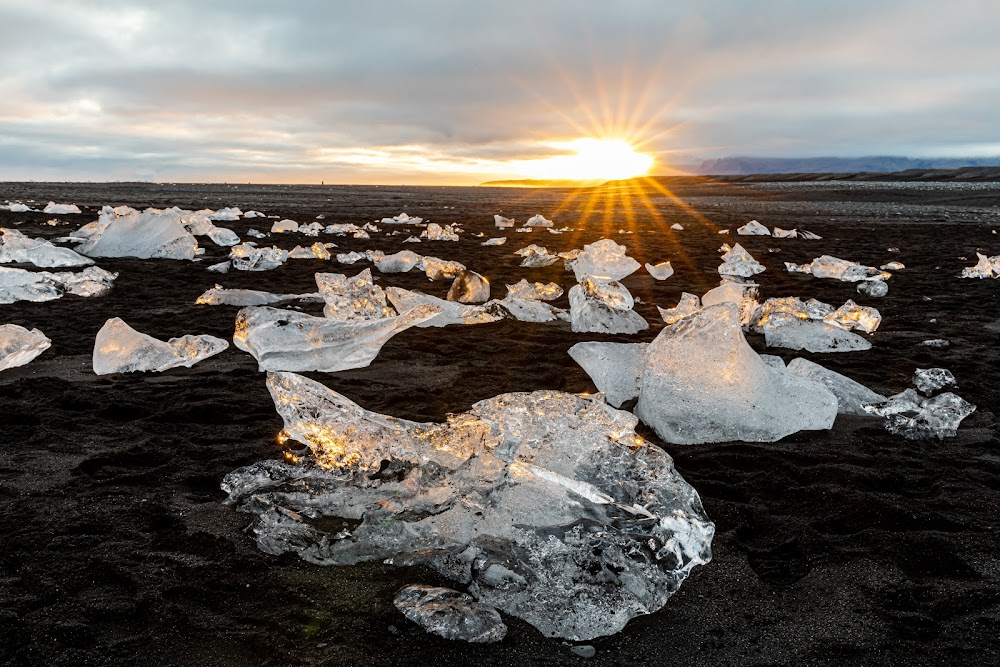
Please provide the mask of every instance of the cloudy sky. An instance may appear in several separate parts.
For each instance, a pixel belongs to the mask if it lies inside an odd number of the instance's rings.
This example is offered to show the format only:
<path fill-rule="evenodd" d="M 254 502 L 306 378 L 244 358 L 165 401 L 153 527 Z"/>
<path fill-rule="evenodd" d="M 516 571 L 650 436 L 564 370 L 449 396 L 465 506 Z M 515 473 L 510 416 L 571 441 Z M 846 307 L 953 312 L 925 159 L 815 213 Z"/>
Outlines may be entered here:
<path fill-rule="evenodd" d="M 993 0 L 837 0 L 621 0 L 389 1 L 112 1 L 0 0 L 0 180 L 118 180 L 369 183 L 471 183 L 526 175 L 525 163 L 567 152 L 551 144 L 588 136 L 623 136 L 657 158 L 655 170 L 730 155 L 784 156 L 861 155 L 1000 156 L 1000 3 Z"/>

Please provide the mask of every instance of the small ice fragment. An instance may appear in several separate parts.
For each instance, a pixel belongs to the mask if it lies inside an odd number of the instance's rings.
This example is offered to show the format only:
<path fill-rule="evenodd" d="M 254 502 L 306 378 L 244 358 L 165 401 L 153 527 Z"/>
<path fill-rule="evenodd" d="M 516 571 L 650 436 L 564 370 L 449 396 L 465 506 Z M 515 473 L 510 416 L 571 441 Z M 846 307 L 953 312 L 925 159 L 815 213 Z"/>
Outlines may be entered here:
<path fill-rule="evenodd" d="M 42 212 L 48 214 L 62 215 L 63 214 L 78 214 L 82 212 L 76 204 L 57 204 L 54 202 L 50 201 L 43 210 Z"/>
<path fill-rule="evenodd" d="M 421 239 L 415 236 L 412 235 L 403 241 L 403 243 L 421 243 Z"/>
<path fill-rule="evenodd" d="M 878 279 L 860 281 L 857 285 L 857 293 L 876 298 L 882 298 L 888 293 L 888 286 L 886 282 Z"/>
<path fill-rule="evenodd" d="M 478 602 L 471 596 L 448 588 L 419 585 L 406 585 L 396 594 L 393 603 L 407 618 L 430 632 L 446 639 L 480 643 L 495 643 L 506 637 L 507 627 L 494 607 Z"/>
<path fill-rule="evenodd" d="M 34 359 L 51 346 L 51 341 L 38 329 L 29 330 L 16 324 L 5 324 L 0 326 L 0 371 L 25 365 Z"/>
<path fill-rule="evenodd" d="M 950 341 L 943 339 L 928 339 L 919 344 L 932 349 L 946 349 L 950 347 Z"/>
<path fill-rule="evenodd" d="M 429 241 L 458 241 L 460 237 L 452 225 L 446 225 L 443 227 L 435 223 L 431 223 L 420 233 L 420 238 L 425 238 Z"/>
<path fill-rule="evenodd" d="M 416 253 L 408 250 L 403 250 L 394 254 L 385 256 L 375 262 L 376 268 L 383 273 L 404 273 L 409 271 L 416 266 L 422 261 L 422 257 Z"/>
<path fill-rule="evenodd" d="M 678 223 L 675 223 L 671 225 L 670 229 L 678 231 L 680 231 L 684 230 L 684 227 Z"/>
<path fill-rule="evenodd" d="M 481 243 L 482 246 L 496 246 L 503 245 L 507 241 L 506 237 L 496 237 L 488 239 L 487 241 Z"/>
<path fill-rule="evenodd" d="M 251 228 L 246 231 L 247 236 L 254 238 L 264 238 L 268 235 L 253 228 Z"/>
<path fill-rule="evenodd" d="M 513 253 L 523 258 L 520 266 L 530 268 L 536 268 L 548 266 L 556 262 L 560 257 L 556 255 L 549 254 L 548 250 L 535 244 L 531 244 Z"/>
<path fill-rule="evenodd" d="M 507 285 L 507 299 L 524 299 L 550 301 L 559 298 L 564 293 L 563 288 L 554 282 L 547 283 L 536 282 L 530 283 L 525 279 L 524 279 L 513 285 Z"/>
<path fill-rule="evenodd" d="M 914 376 L 913 382 L 917 389 L 922 393 L 928 396 L 932 395 L 936 391 L 946 386 L 956 386 L 956 381 L 954 376 L 948 369 L 938 368 L 931 368 L 929 369 L 917 369 Z"/>
<path fill-rule="evenodd" d="M 477 304 L 487 302 L 490 296 L 490 283 L 486 278 L 475 272 L 463 269 L 455 278 L 447 296 L 447 300 L 467 304 Z"/>
<path fill-rule="evenodd" d="M 227 289 L 217 284 L 197 298 L 196 304 L 203 305 L 225 305 L 236 306 L 265 305 L 292 300 L 313 301 L 322 299 L 318 294 L 279 294 L 263 291 L 243 289 Z"/>
<path fill-rule="evenodd" d="M 804 230 L 797 230 L 797 234 L 799 239 L 812 240 L 820 240 L 823 238 L 817 234 Z"/>
<path fill-rule="evenodd" d="M 438 280 L 453 279 L 466 270 L 465 265 L 455 261 L 447 260 L 443 260 L 436 257 L 424 256 L 422 259 L 424 271 L 427 277 L 432 281 Z"/>
<path fill-rule="evenodd" d="M 667 261 L 653 265 L 648 263 L 644 264 L 647 271 L 655 280 L 665 280 L 671 277 L 675 273 L 670 262 Z"/>
<path fill-rule="evenodd" d="M 972 267 L 967 267 L 962 270 L 961 278 L 993 278 L 1000 277 L 1000 256 L 990 257 L 977 252 L 978 262 L 976 266 Z"/>
<path fill-rule="evenodd" d="M 226 274 L 228 273 L 231 267 L 232 262 L 228 260 L 223 262 L 211 265 L 207 267 L 208 271 Z"/>
<path fill-rule="evenodd" d="M 539 213 L 527 219 L 529 220 L 522 226 L 527 228 L 542 227 L 554 227 L 553 221 L 547 219 Z"/>
<path fill-rule="evenodd" d="M 762 224 L 755 220 L 752 220 L 736 230 L 738 235 L 770 235 L 770 231 Z"/>
<path fill-rule="evenodd" d="M 729 234 L 730 230 L 728 229 L 723 229 L 718 231 L 718 234 Z"/>
<path fill-rule="evenodd" d="M 234 221 L 239 220 L 242 215 L 242 211 L 237 207 L 233 207 L 231 208 L 222 208 L 212 213 L 208 216 L 210 220 L 217 221 Z"/>
<path fill-rule="evenodd" d="M 293 233 L 299 231 L 299 225 L 296 221 L 288 219 L 283 219 L 273 223 L 270 231 L 273 233 Z"/>
<path fill-rule="evenodd" d="M 798 234 L 796 229 L 786 230 L 780 228 L 776 226 L 773 230 L 772 234 L 774 238 L 797 238 Z"/>
<path fill-rule="evenodd" d="M 231 247 L 229 256 L 233 268 L 242 271 L 258 272 L 272 270 L 282 265 L 289 258 L 289 252 L 276 247 L 258 248 L 246 243 Z"/>
<path fill-rule="evenodd" d="M 699 297 L 690 293 L 682 292 L 678 305 L 673 308 L 665 309 L 657 307 L 660 315 L 664 322 L 668 325 L 672 325 L 683 318 L 698 312 L 701 308 L 701 303 Z"/>
<path fill-rule="evenodd" d="M 324 273 L 315 273 L 315 279 L 320 293 L 325 303 L 324 316 L 331 319 L 343 321 L 366 321 L 383 319 L 395 316 L 396 312 L 387 302 L 386 294 L 380 286 L 375 285 L 370 268 L 367 268 L 351 278 L 342 274 Z"/>
<path fill-rule="evenodd" d="M 359 261 L 367 259 L 366 253 L 353 251 L 348 253 L 338 253 L 336 256 L 337 261 L 342 264 L 353 264 Z"/>
<path fill-rule="evenodd" d="M 494 215 L 495 226 L 498 228 L 509 228 L 514 227 L 515 221 L 514 219 L 504 217 L 498 214 Z"/>
<path fill-rule="evenodd" d="M 880 266 L 881 271 L 882 270 L 897 271 L 905 268 L 904 264 L 898 261 L 892 261 Z"/>
<path fill-rule="evenodd" d="M 849 330 L 859 330 L 870 334 L 877 330 L 882 318 L 878 310 L 872 307 L 859 306 L 849 299 L 840 307 L 823 318 L 824 322 Z"/>
<path fill-rule="evenodd" d="M 187 335 L 164 342 L 135 330 L 119 318 L 110 318 L 97 334 L 93 354 L 93 369 L 96 375 L 136 372 L 159 372 L 179 366 L 188 367 L 228 349 L 229 343 L 225 340 L 209 335 Z"/>

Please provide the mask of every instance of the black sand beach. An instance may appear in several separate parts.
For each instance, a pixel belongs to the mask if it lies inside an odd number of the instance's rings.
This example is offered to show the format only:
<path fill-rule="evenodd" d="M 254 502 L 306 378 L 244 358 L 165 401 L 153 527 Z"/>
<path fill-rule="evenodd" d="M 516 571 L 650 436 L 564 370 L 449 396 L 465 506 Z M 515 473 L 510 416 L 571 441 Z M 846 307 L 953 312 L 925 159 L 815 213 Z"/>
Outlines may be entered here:
<path fill-rule="evenodd" d="M 371 367 L 333 374 L 307 373 L 369 409 L 413 420 L 439 420 L 498 393 L 542 389 L 595 391 L 588 377 L 565 352 L 582 340 L 650 341 L 662 327 L 655 306 L 673 307 L 683 291 L 701 294 L 718 284 L 718 246 L 738 239 L 768 270 L 759 277 L 763 296 L 810 296 L 838 306 L 848 299 L 879 308 L 884 319 L 868 352 L 816 355 L 767 350 L 787 360 L 803 355 L 887 395 L 908 388 L 915 368 L 945 367 L 957 376 L 958 394 L 979 407 L 953 439 L 915 443 L 886 432 L 878 419 L 841 416 L 831 431 L 799 433 L 772 444 L 665 445 L 683 476 L 698 490 L 717 529 L 712 563 L 697 569 L 661 612 L 631 621 L 622 633 L 590 642 L 598 652 L 588 661 L 514 617 L 505 641 L 483 647 L 438 639 L 406 620 L 391 603 L 404 583 L 447 583 L 429 571 L 376 564 L 328 569 L 258 551 L 247 529 L 251 519 L 222 504 L 221 478 L 239 466 L 282 455 L 275 438 L 281 426 L 253 357 L 233 348 L 194 367 L 155 374 L 95 376 L 90 368 L 94 337 L 107 318 L 119 316 L 138 330 L 163 339 L 190 333 L 231 337 L 237 307 L 195 306 L 195 298 L 214 284 L 279 292 L 313 292 L 315 271 L 355 273 L 366 266 L 296 259 L 271 272 L 215 274 L 204 269 L 228 253 L 205 239 L 203 261 L 99 260 L 98 266 L 121 274 L 109 296 L 0 306 L 0 322 L 40 328 L 53 346 L 27 366 L 0 372 L 0 665 L 554 665 L 987 665 L 1000 663 L 1000 450 L 997 436 L 1000 282 L 959 279 L 962 267 L 975 265 L 975 251 L 1000 255 L 1000 190 L 922 189 L 896 184 L 719 184 L 688 182 L 676 191 L 699 215 L 651 189 L 655 215 L 610 188 L 598 191 L 586 223 L 587 196 L 560 189 L 210 186 L 134 184 L 0 184 L 0 199 L 75 202 L 85 214 L 60 216 L 68 225 L 48 227 L 49 214 L 0 212 L 0 225 L 52 239 L 93 220 L 100 205 L 254 209 L 300 221 L 364 222 L 405 212 L 442 224 L 457 222 L 466 230 L 460 242 L 401 244 L 406 235 L 360 239 L 276 234 L 261 242 L 288 248 L 318 240 L 335 242 L 341 251 L 405 249 L 461 262 L 490 278 L 496 295 L 521 278 L 572 284 L 561 263 L 542 269 L 523 269 L 512 252 L 532 242 L 560 252 L 609 236 L 642 263 L 672 260 L 676 275 L 658 284 L 642 269 L 624 280 L 652 328 L 634 337 L 573 334 L 567 324 L 501 323 L 405 331 L 390 341 Z M 825 253 L 871 265 L 902 261 L 883 300 L 859 296 L 850 284 L 788 274 L 782 262 L 806 262 Z M 522 221 L 537 212 L 575 230 L 559 235 L 494 230 L 492 216 L 499 212 Z M 823 240 L 720 236 L 753 218 L 771 227 L 808 229 Z M 377 276 L 379 282 L 444 296 L 449 286 L 414 273 Z M 269 229 L 270 220 L 223 222 L 244 238 L 247 228 Z M 919 346 L 932 337 L 951 341 L 946 351 Z M 483 248 L 480 241 L 503 234 L 507 245 Z M 762 352 L 760 336 L 747 337 Z"/>

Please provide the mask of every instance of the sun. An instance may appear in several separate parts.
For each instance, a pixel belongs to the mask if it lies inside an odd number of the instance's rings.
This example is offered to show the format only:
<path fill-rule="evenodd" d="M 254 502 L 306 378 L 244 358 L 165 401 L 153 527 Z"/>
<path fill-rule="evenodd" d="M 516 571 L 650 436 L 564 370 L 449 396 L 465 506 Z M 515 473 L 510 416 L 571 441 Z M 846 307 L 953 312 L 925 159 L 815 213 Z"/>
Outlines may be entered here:
<path fill-rule="evenodd" d="M 547 158 L 521 161 L 514 166 L 517 172 L 533 179 L 594 181 L 620 180 L 646 175 L 654 163 L 653 156 L 639 152 L 629 143 L 622 139 L 580 138 L 572 141 L 552 142 L 545 145 L 567 151 L 567 155 L 559 155 Z"/>

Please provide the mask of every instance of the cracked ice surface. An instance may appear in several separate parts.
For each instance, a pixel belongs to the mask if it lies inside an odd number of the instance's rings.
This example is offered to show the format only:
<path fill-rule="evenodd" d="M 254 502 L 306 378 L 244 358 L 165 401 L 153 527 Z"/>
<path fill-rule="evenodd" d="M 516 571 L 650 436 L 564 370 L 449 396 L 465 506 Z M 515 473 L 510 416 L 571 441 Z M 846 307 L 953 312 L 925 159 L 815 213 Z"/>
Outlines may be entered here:
<path fill-rule="evenodd" d="M 325 303 L 324 316 L 331 319 L 340 321 L 379 320 L 395 316 L 397 312 L 388 304 L 385 291 L 375 283 L 369 267 L 352 277 L 341 274 L 325 273 L 315 273 L 315 279 L 319 290 Z"/>
<path fill-rule="evenodd" d="M 914 376 L 913 381 L 916 388 L 922 393 L 928 396 L 932 395 L 936 391 L 946 386 L 956 386 L 956 381 L 954 376 L 949 370 L 942 368 L 931 368 L 929 369 L 917 369 Z"/>
<path fill-rule="evenodd" d="M 182 223 L 178 211 L 149 209 L 141 213 L 126 207 L 115 209 L 104 207 L 96 224 L 92 223 L 77 231 L 77 235 L 85 235 L 86 239 L 75 249 L 81 254 L 91 257 L 116 257 L 159 258 L 193 260 L 198 246 L 195 238 Z"/>
<path fill-rule="evenodd" d="M 676 444 L 694 444 L 734 440 L 771 442 L 801 430 L 822 430 L 831 428 L 836 417 L 838 404 L 835 396 L 820 383 L 775 369 L 760 359 L 745 340 L 735 304 L 724 303 L 707 308 L 662 330 L 650 345 L 644 363 L 636 414 L 664 440 Z"/>
<path fill-rule="evenodd" d="M 634 300 L 628 290 L 620 283 L 614 281 L 606 282 L 585 278 L 581 284 L 573 286 L 569 292 L 571 324 L 573 332 L 616 333 L 633 334 L 650 327 L 644 318 L 633 310 Z"/>
<path fill-rule="evenodd" d="M 68 248 L 57 247 L 47 240 L 30 238 L 16 230 L 0 228 L 0 263 L 29 263 L 43 268 L 88 266 L 94 264 L 93 260 L 83 256 Z"/>
<path fill-rule="evenodd" d="M 375 359 L 385 343 L 399 332 L 428 320 L 440 313 L 439 309 L 428 305 L 415 308 L 395 317 L 367 321 L 359 320 L 338 320 L 264 306 L 243 308 L 237 315 L 233 340 L 236 347 L 251 354 L 257 360 L 260 371 L 280 370 L 332 372 L 366 367 Z"/>
<path fill-rule="evenodd" d="M 181 366 L 188 367 L 228 349 L 229 343 L 225 340 L 209 335 L 187 335 L 164 342 L 135 330 L 119 318 L 108 319 L 97 335 L 93 352 L 93 369 L 96 375 L 136 372 L 158 372 Z"/>
<path fill-rule="evenodd" d="M 627 248 L 610 239 L 602 239 L 597 242 L 585 245 L 583 251 L 574 259 L 567 262 L 567 267 L 574 272 L 577 282 L 583 282 L 586 277 L 604 281 L 618 281 L 637 271 L 642 266 L 634 258 L 627 256 Z"/>
<path fill-rule="evenodd" d="M 258 546 L 267 553 L 295 552 L 310 562 L 331 566 L 377 560 L 403 565 L 422 564 L 466 585 L 473 598 L 533 624 L 545 635 L 580 640 L 619 632 L 631 618 L 659 610 L 696 565 L 710 561 L 713 529 L 696 492 L 674 469 L 671 457 L 635 434 L 636 416 L 614 409 L 597 399 L 554 391 L 504 394 L 475 404 L 469 412 L 449 416 L 446 423 L 416 423 L 370 412 L 315 381 L 290 373 L 272 373 L 266 382 L 285 425 L 281 437 L 304 443 L 311 453 L 299 464 L 267 460 L 229 473 L 221 485 L 241 510 L 260 514 L 255 530 Z M 333 534 L 305 522 L 304 517 L 343 518 L 356 525 Z"/>
<path fill-rule="evenodd" d="M 448 639 L 479 643 L 493 643 L 501 640 L 506 636 L 507 628 L 496 609 L 477 601 L 469 595 L 448 588 L 415 584 L 405 586 L 397 593 L 393 601 L 395 606 L 410 620 L 432 633 Z"/>
<path fill-rule="evenodd" d="M 29 330 L 16 324 L 5 324 L 0 326 L 0 371 L 25 365 L 34 359 L 51 346 L 51 341 L 38 329 Z"/>
<path fill-rule="evenodd" d="M 725 276 L 733 276 L 747 278 L 765 271 L 765 267 L 751 256 L 741 245 L 737 243 L 730 249 L 725 252 L 722 257 L 723 264 L 718 267 L 718 274 Z"/>

